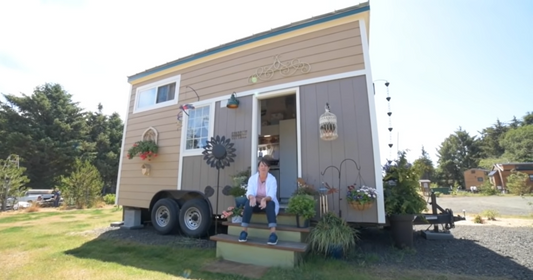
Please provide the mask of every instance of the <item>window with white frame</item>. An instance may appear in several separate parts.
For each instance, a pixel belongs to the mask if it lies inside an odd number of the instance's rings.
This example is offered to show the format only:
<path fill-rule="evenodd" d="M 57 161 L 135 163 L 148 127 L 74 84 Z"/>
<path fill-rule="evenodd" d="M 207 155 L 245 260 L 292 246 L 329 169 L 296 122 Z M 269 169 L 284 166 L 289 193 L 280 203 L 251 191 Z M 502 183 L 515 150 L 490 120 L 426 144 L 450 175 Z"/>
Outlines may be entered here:
<path fill-rule="evenodd" d="M 209 134 L 211 118 L 210 113 L 211 109 L 209 105 L 205 105 L 207 106 L 198 107 L 194 109 L 190 109 L 188 112 L 189 116 L 188 116 L 186 136 L 185 145 L 185 150 L 190 151 L 199 149 L 203 149 L 207 142 L 209 138 Z"/>
<path fill-rule="evenodd" d="M 137 97 L 136 111 L 142 111 L 166 106 L 170 105 L 177 104 L 177 97 L 179 89 L 180 75 L 170 78 L 154 83 L 144 86 L 137 88 L 136 99 Z"/>

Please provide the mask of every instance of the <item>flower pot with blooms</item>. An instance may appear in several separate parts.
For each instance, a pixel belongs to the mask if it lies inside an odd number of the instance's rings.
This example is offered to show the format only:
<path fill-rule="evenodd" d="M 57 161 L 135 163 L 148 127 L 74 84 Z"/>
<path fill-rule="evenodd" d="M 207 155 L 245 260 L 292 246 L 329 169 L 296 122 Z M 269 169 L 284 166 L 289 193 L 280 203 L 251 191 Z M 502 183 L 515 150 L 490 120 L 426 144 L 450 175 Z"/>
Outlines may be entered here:
<path fill-rule="evenodd" d="M 153 158 L 157 157 L 158 153 L 158 146 L 155 142 L 150 140 L 151 141 L 139 141 L 133 144 L 133 145 L 128 151 L 127 155 L 128 159 L 132 159 L 133 157 L 138 156 L 143 160 L 148 159 L 149 162 L 152 158 Z"/>
<path fill-rule="evenodd" d="M 373 205 L 377 198 L 377 193 L 376 189 L 368 186 L 364 185 L 359 188 L 355 188 L 355 184 L 347 187 L 348 188 L 347 195 L 347 200 L 351 207 L 354 209 L 362 211 L 369 209 Z"/>
<path fill-rule="evenodd" d="M 223 211 L 222 216 L 222 217 L 227 219 L 231 218 L 232 223 L 238 223 L 242 222 L 243 208 L 243 206 L 237 207 L 233 206 L 229 206 L 226 211 Z"/>

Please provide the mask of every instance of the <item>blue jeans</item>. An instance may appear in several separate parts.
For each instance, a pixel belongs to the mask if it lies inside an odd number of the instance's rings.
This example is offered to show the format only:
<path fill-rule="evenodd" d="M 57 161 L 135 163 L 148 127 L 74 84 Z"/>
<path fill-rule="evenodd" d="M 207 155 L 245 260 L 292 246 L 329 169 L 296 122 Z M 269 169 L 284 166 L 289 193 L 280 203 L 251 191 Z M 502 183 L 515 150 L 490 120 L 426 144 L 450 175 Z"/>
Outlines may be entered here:
<path fill-rule="evenodd" d="M 256 205 L 253 207 L 251 207 L 248 199 L 247 198 L 245 205 L 243 213 L 243 217 L 241 226 L 244 227 L 248 227 L 251 220 L 252 214 L 253 213 L 257 213 L 266 212 L 268 224 L 269 229 L 277 226 L 276 221 L 275 207 L 275 203 L 272 201 L 268 201 L 265 209 L 261 209 L 260 207 L 260 203 L 256 201 Z"/>

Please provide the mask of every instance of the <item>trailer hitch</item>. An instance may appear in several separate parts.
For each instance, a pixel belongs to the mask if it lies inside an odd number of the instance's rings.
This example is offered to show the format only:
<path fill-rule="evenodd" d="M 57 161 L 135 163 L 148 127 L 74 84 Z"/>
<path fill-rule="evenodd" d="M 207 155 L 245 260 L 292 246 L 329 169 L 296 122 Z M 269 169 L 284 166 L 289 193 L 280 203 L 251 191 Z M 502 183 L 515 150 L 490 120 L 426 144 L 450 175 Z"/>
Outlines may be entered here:
<path fill-rule="evenodd" d="M 424 213 L 417 216 L 413 223 L 416 225 L 423 225 L 430 224 L 434 226 L 433 233 L 439 233 L 439 225 L 443 225 L 443 231 L 446 232 L 455 227 L 455 222 L 466 220 L 466 218 L 459 215 L 455 216 L 453 215 L 453 211 L 450 209 L 444 209 L 437 204 L 437 200 L 434 191 L 431 191 L 431 200 L 430 204 L 432 209 L 432 213 Z M 442 212 L 437 213 L 439 209 Z"/>

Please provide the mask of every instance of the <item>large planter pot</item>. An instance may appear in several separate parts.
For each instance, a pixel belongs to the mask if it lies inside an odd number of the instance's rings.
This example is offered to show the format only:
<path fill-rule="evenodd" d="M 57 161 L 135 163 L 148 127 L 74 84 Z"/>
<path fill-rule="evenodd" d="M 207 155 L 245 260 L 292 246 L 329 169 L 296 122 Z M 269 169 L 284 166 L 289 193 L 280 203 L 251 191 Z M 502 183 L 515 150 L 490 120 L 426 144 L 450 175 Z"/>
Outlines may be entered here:
<path fill-rule="evenodd" d="M 243 208 L 247 200 L 246 197 L 242 196 L 240 197 L 235 197 L 236 208 L 238 208 L 242 206 Z"/>
<path fill-rule="evenodd" d="M 399 248 L 412 247 L 413 245 L 413 221 L 416 215 L 410 214 L 396 214 L 394 215 L 390 215 L 389 218 L 391 229 L 392 238 L 395 246 Z"/>
<path fill-rule="evenodd" d="M 296 216 L 297 226 L 299 228 L 308 228 L 309 226 L 309 219 L 305 219 L 303 218 L 299 215 Z"/>
<path fill-rule="evenodd" d="M 329 256 L 333 258 L 334 259 L 342 259 L 344 254 L 343 255 L 343 251 L 342 246 L 338 245 L 334 245 L 332 244 L 328 246 Z"/>

